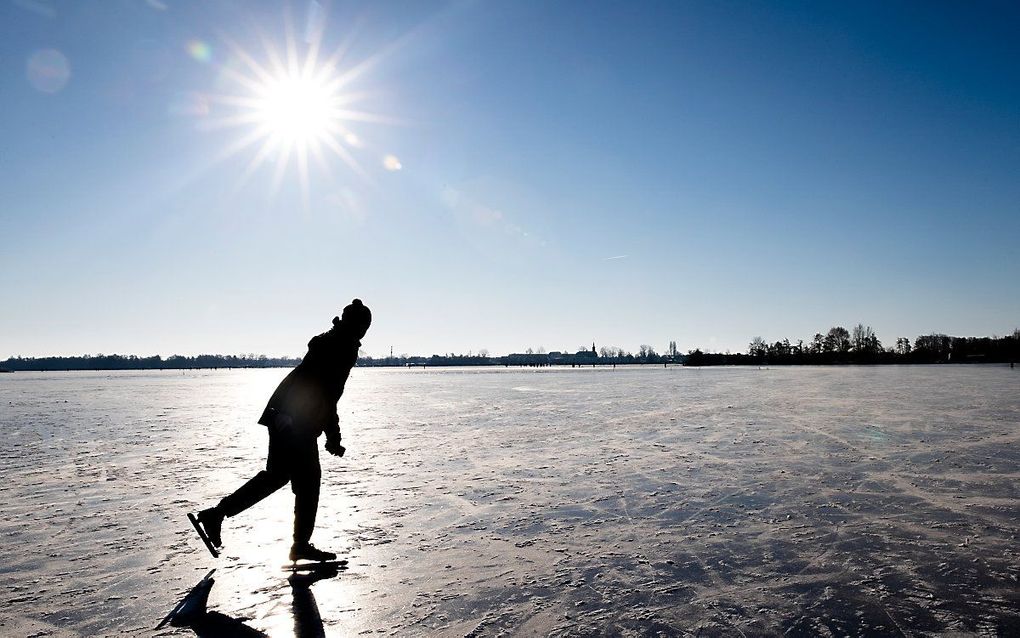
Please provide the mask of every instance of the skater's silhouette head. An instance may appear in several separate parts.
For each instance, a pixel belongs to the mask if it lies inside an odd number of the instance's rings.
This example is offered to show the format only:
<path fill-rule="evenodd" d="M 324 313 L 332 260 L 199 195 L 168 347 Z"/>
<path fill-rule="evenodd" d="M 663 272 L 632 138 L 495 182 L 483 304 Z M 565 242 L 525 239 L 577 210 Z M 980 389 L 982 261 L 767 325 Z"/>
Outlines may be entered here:
<path fill-rule="evenodd" d="M 350 331 L 359 339 L 363 337 L 366 333 L 371 324 L 372 318 L 370 309 L 364 305 L 360 299 L 355 298 L 352 303 L 345 307 L 339 320 L 334 317 L 334 325 L 341 324 Z"/>

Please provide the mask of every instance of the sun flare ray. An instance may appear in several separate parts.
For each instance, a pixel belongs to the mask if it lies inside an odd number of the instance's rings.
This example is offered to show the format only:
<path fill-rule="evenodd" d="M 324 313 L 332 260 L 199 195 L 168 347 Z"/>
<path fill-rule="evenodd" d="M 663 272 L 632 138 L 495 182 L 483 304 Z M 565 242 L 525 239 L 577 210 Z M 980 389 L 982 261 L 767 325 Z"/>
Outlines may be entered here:
<path fill-rule="evenodd" d="M 241 174 L 236 185 L 236 190 L 240 190 L 268 158 L 275 148 L 275 144 L 273 138 L 265 136 L 259 137 L 263 142 L 256 153 L 252 157 Z"/>
<path fill-rule="evenodd" d="M 278 192 L 289 163 L 294 144 L 292 140 L 284 140 L 277 162 L 276 169 L 273 176 L 272 187 L 274 193 Z"/>

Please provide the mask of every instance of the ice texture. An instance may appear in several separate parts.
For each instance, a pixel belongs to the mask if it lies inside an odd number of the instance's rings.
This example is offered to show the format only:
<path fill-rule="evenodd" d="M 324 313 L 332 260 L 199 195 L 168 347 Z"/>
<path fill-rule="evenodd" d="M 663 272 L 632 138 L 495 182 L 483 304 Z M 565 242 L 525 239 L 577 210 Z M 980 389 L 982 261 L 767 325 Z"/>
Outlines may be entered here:
<path fill-rule="evenodd" d="M 287 488 L 224 524 L 224 556 L 211 558 L 184 515 L 214 503 L 264 466 L 267 433 L 255 421 L 285 370 L 0 374 L 0 592 L 0 635 L 152 635 L 153 627 L 211 567 L 218 568 L 208 607 L 233 626 L 283 637 L 320 628 L 327 635 L 846 635 L 1020 634 L 1020 372 L 1001 365 L 897 367 L 522 369 L 354 369 L 339 410 L 347 455 L 338 460 L 322 452 L 323 486 L 315 543 L 349 558 L 348 568 L 311 586 L 314 602 L 281 571 L 289 547 L 293 497 Z M 194 635 L 189 628 L 165 627 L 159 635 Z"/>

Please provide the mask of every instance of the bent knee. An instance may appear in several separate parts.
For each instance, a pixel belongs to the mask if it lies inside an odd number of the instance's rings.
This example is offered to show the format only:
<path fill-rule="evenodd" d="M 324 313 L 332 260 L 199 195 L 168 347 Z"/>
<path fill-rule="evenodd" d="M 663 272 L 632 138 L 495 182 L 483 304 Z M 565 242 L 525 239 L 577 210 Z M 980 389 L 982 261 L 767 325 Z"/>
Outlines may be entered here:
<path fill-rule="evenodd" d="M 278 489 L 287 483 L 290 479 L 289 475 L 285 472 L 278 470 L 272 469 L 260 471 L 257 476 L 262 480 Z"/>

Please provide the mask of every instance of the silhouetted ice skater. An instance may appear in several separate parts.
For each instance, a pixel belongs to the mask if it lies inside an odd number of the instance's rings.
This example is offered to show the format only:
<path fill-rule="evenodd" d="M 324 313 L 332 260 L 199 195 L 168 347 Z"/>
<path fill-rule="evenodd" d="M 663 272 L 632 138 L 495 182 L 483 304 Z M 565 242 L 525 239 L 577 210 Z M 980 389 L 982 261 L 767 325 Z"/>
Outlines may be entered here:
<path fill-rule="evenodd" d="M 340 458 L 344 453 L 338 423 L 337 405 L 352 367 L 356 364 L 361 341 L 371 324 L 371 312 L 358 298 L 343 310 L 341 317 L 334 317 L 332 329 L 310 339 L 307 353 L 301 362 L 277 387 L 258 422 L 269 429 L 269 446 L 266 468 L 216 505 L 189 517 L 215 556 L 214 546 L 221 546 L 221 528 L 224 517 L 236 516 L 290 482 L 295 498 L 295 514 L 291 560 L 325 561 L 335 559 L 337 554 L 315 548 L 310 542 L 315 523 L 320 483 L 317 437 L 324 432 L 326 436 L 325 450 Z"/>

